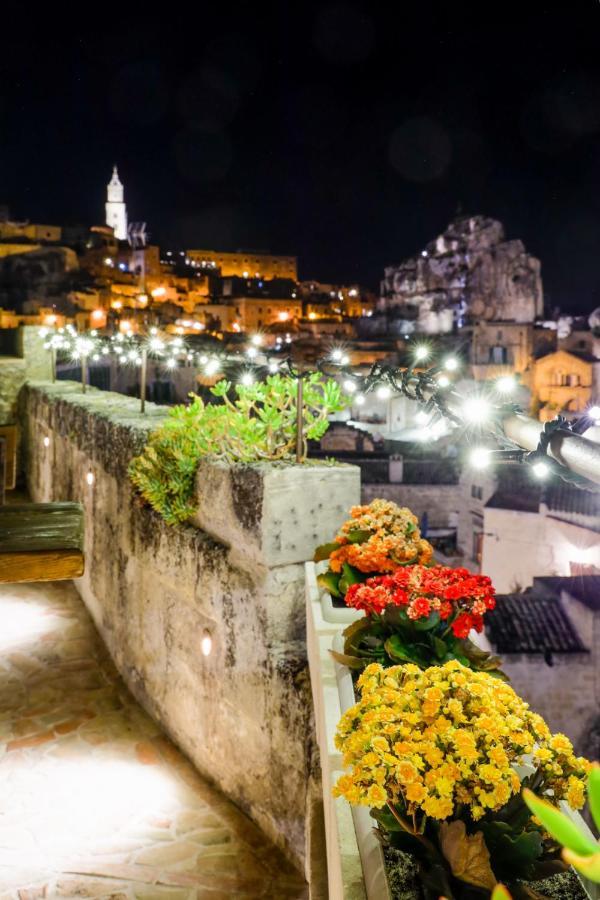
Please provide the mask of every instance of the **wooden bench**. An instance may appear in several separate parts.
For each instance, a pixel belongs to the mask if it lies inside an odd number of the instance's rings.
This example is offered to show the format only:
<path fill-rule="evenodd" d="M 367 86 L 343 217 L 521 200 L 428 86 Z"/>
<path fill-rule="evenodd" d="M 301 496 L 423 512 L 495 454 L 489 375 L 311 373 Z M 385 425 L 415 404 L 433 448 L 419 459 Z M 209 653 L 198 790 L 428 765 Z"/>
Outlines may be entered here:
<path fill-rule="evenodd" d="M 79 503 L 67 502 L 18 504 L 0 507 L 0 583 L 8 583 L 65 580 L 80 577 L 84 571 L 83 537 L 84 533 L 83 507 Z"/>

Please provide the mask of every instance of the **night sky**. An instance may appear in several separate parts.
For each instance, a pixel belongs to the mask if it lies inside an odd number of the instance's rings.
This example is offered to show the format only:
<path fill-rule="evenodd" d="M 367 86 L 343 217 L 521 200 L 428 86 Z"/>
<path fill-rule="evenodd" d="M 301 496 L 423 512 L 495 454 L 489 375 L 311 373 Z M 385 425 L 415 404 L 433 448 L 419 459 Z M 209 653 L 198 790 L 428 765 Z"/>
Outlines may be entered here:
<path fill-rule="evenodd" d="M 69 15 L 42 21 L 28 8 L 21 20 L 4 10 L 0 41 L 0 202 L 8 203 L 13 217 L 58 224 L 103 222 L 105 187 L 115 161 L 124 182 L 130 220 L 146 220 L 153 239 L 166 247 L 248 248 L 299 255 L 300 277 L 377 286 L 384 265 L 401 261 L 441 231 L 458 210 L 501 218 L 510 237 L 520 237 L 541 262 L 547 301 L 568 311 L 588 312 L 600 303 L 600 2 L 579 0 L 569 3 L 437 3 L 404 0 L 396 3 L 305 3 L 296 11 L 285 3 L 199 3 L 193 12 L 166 3 L 156 17 L 147 7 L 76 6 Z M 93 26 L 84 24 L 83 13 L 94 16 Z"/>

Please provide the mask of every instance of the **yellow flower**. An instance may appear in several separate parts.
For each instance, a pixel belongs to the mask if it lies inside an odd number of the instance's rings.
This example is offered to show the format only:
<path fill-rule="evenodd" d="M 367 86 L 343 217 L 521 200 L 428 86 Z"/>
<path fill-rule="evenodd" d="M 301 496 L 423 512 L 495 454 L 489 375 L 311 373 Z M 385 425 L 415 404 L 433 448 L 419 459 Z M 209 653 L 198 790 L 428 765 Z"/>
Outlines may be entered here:
<path fill-rule="evenodd" d="M 376 784 L 371 786 L 368 790 L 366 799 L 369 805 L 376 808 L 381 808 L 387 804 L 387 795 L 385 790 L 379 785 Z"/>
<path fill-rule="evenodd" d="M 402 761 L 396 767 L 396 773 L 401 784 L 409 784 L 417 779 L 418 775 L 418 771 L 412 762 L 408 761 Z"/>
<path fill-rule="evenodd" d="M 569 754 L 573 754 L 573 747 L 571 742 L 563 733 L 557 733 L 552 735 L 549 742 L 551 748 L 558 752 Z"/>
<path fill-rule="evenodd" d="M 409 802 L 420 802 L 427 794 L 425 787 L 419 782 L 413 782 L 406 787 L 406 797 Z"/>
<path fill-rule="evenodd" d="M 389 800 L 399 805 L 401 813 L 428 815 L 440 820 L 454 815 L 454 801 L 467 808 L 475 822 L 488 812 L 499 810 L 522 786 L 514 765 L 522 764 L 524 755 L 534 751 L 534 764 L 542 777 L 543 791 L 568 802 L 575 808 L 582 806 L 587 761 L 574 756 L 571 743 L 564 735 L 552 735 L 543 720 L 508 686 L 484 672 L 476 673 L 455 661 L 423 670 L 413 665 L 386 669 L 372 663 L 361 676 L 362 694 L 360 700 L 341 717 L 335 742 L 352 774 L 340 777 L 334 792 L 351 803 L 382 807 Z"/>

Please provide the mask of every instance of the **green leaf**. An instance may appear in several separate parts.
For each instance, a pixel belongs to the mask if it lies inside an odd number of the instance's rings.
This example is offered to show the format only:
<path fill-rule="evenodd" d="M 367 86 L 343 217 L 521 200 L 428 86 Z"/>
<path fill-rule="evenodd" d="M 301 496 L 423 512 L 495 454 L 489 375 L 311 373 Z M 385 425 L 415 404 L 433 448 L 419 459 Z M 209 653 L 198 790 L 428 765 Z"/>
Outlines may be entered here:
<path fill-rule="evenodd" d="M 357 670 L 363 669 L 367 665 L 368 659 L 357 657 L 331 650 L 330 653 L 337 662 L 349 668 Z"/>
<path fill-rule="evenodd" d="M 440 617 L 438 612 L 434 611 L 426 618 L 418 619 L 413 621 L 413 627 L 418 631 L 428 631 L 438 626 L 440 622 Z"/>
<path fill-rule="evenodd" d="M 486 843 L 490 850 L 496 875 L 499 879 L 507 876 L 527 878 L 532 874 L 535 862 L 543 855 L 543 841 L 540 832 L 536 830 L 527 831 L 523 830 L 515 831 L 506 822 L 496 821 L 480 823 L 479 826 L 484 835 Z"/>
<path fill-rule="evenodd" d="M 346 536 L 349 543 L 364 543 L 372 537 L 372 532 L 367 530 L 362 530 L 356 529 L 348 532 Z"/>
<path fill-rule="evenodd" d="M 440 660 L 444 660 L 448 653 L 448 648 L 445 642 L 441 639 L 435 636 L 432 636 L 432 641 L 434 650 L 436 657 Z"/>
<path fill-rule="evenodd" d="M 578 855 L 590 855 L 599 851 L 598 844 L 587 837 L 565 813 L 545 800 L 538 797 L 526 788 L 523 792 L 523 799 L 531 811 L 542 823 L 545 829 L 562 845 Z"/>
<path fill-rule="evenodd" d="M 341 597 L 342 595 L 339 590 L 340 575 L 329 571 L 318 575 L 316 580 L 318 585 L 335 597 Z"/>
<path fill-rule="evenodd" d="M 320 545 L 315 551 L 313 561 L 318 562 L 329 558 L 332 552 L 340 548 L 341 545 L 335 541 Z"/>
<path fill-rule="evenodd" d="M 417 527 L 413 522 L 409 521 L 406 527 L 405 532 L 405 536 L 409 536 L 414 533 L 417 529 Z"/>
<path fill-rule="evenodd" d="M 591 813 L 597 830 L 600 830 L 600 764 L 594 763 L 589 773 L 588 780 L 588 799 Z"/>
<path fill-rule="evenodd" d="M 347 563 L 343 563 L 342 570 L 339 586 L 340 591 L 345 595 L 349 587 L 354 584 L 366 581 L 369 575 L 361 572 Z"/>
<path fill-rule="evenodd" d="M 393 660 L 400 663 L 407 662 L 416 662 L 416 655 L 414 645 L 412 648 L 403 643 L 400 637 L 395 633 L 385 641 L 384 647 L 389 657 Z M 420 659 L 417 663 L 420 664 Z"/>

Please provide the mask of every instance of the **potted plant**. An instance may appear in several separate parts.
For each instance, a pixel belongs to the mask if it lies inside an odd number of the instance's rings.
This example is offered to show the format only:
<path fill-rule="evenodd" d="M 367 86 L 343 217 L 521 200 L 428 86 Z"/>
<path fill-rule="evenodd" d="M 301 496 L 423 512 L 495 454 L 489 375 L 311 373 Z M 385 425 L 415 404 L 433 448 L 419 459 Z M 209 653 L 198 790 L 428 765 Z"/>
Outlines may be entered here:
<path fill-rule="evenodd" d="M 574 810 L 584 805 L 584 777 L 589 768 L 587 761 L 574 755 L 572 745 L 564 735 L 552 735 L 544 721 L 507 684 L 484 672 L 476 672 L 456 660 L 423 669 L 411 663 L 387 668 L 373 662 L 358 678 L 359 700 L 342 714 L 335 742 L 349 771 L 338 779 L 335 791 L 354 805 L 368 806 L 375 821 L 386 861 L 391 897 L 398 896 L 398 877 L 407 878 L 406 852 L 418 871 L 418 882 L 425 900 L 443 896 L 457 900 L 489 895 L 499 881 L 507 885 L 514 897 L 552 896 L 548 878 L 570 883 L 566 896 L 586 896 L 578 881 L 573 881 L 559 855 L 560 847 L 532 816 L 520 793 L 525 786 L 538 794 L 566 800 Z"/>

